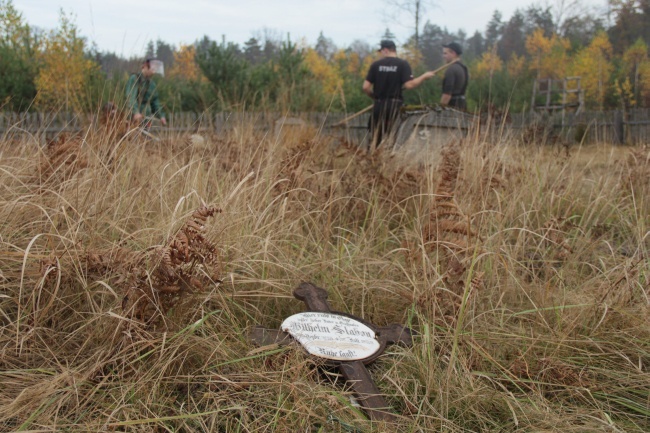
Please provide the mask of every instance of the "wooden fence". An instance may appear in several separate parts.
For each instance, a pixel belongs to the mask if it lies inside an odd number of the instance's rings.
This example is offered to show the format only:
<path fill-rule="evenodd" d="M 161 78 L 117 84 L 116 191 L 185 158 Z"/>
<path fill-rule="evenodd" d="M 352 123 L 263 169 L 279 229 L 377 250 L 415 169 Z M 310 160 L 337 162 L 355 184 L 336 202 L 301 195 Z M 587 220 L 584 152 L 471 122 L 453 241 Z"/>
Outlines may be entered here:
<path fill-rule="evenodd" d="M 538 113 L 510 114 L 504 126 L 516 133 L 523 131 L 528 128 L 542 128 L 565 141 L 603 142 L 635 144 L 640 143 L 650 143 L 650 109 L 635 109 L 627 111 L 584 112 L 577 115 L 569 113 L 565 114 L 542 115 Z M 360 143 L 367 134 L 368 114 L 361 115 L 347 122 L 345 126 L 336 124 L 346 117 L 346 113 L 302 113 L 298 115 L 284 115 L 280 113 L 257 112 L 221 112 L 219 113 L 178 113 L 170 115 L 168 131 L 182 133 L 209 132 L 219 134 L 234 128 L 252 128 L 258 130 L 272 131 L 284 127 L 309 124 L 327 133 L 331 133 L 345 138 L 352 142 Z M 97 116 L 84 114 L 76 115 L 65 113 L 17 113 L 5 112 L 0 114 L 0 135 L 31 134 L 44 140 L 62 132 L 72 133 L 79 132 L 97 123 Z M 437 115 L 442 123 L 436 126 L 443 127 L 444 113 Z"/>
<path fill-rule="evenodd" d="M 534 113 L 510 114 L 509 127 L 517 130 L 539 127 L 547 128 L 549 132 L 567 142 L 607 142 L 619 144 L 629 144 L 650 143 L 650 109 L 631 109 L 626 112 L 622 111 L 584 112 L 578 114 L 570 113 L 557 113 L 550 115 Z"/>
<path fill-rule="evenodd" d="M 278 113 L 234 112 L 206 113 L 196 113 L 185 112 L 175 113 L 168 117 L 168 124 L 167 131 L 180 132 L 213 132 L 218 133 L 238 127 L 251 127 L 255 129 L 270 130 L 282 126 L 300 125 L 309 124 L 318 127 L 328 127 L 344 118 L 346 114 L 340 113 L 304 113 L 294 116 L 286 116 Z M 62 113 L 24 113 L 0 112 L 0 134 L 18 134 L 25 133 L 51 136 L 60 133 L 75 133 L 96 125 L 100 119 L 95 115 Z M 353 127 L 357 126 L 355 122 Z"/>

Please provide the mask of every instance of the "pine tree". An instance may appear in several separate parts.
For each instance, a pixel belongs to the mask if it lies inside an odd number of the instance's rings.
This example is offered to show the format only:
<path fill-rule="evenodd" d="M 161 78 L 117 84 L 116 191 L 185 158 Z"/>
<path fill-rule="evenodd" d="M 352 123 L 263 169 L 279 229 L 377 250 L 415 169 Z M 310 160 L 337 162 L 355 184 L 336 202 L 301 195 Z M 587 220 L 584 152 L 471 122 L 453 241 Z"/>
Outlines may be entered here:
<path fill-rule="evenodd" d="M 7 107 L 17 111 L 24 110 L 30 106 L 36 95 L 36 87 L 34 81 L 36 76 L 38 64 L 34 57 L 38 47 L 38 43 L 29 26 L 25 23 L 21 14 L 15 9 L 11 0 L 0 0 L 0 78 L 0 108 Z"/>

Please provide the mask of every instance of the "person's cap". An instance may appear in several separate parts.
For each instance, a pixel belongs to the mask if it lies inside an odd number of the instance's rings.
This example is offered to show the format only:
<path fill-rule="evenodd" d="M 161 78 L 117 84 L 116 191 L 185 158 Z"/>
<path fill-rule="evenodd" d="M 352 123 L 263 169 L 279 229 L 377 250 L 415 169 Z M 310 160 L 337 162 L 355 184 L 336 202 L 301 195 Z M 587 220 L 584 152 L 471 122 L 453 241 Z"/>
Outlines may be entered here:
<path fill-rule="evenodd" d="M 452 42 L 448 44 L 444 44 L 443 47 L 446 48 L 453 50 L 457 55 L 461 55 L 462 53 L 462 47 L 456 42 Z"/>
<path fill-rule="evenodd" d="M 381 40 L 380 43 L 380 48 L 377 50 L 380 51 L 385 48 L 395 51 L 396 50 L 396 46 L 394 42 L 391 40 Z"/>

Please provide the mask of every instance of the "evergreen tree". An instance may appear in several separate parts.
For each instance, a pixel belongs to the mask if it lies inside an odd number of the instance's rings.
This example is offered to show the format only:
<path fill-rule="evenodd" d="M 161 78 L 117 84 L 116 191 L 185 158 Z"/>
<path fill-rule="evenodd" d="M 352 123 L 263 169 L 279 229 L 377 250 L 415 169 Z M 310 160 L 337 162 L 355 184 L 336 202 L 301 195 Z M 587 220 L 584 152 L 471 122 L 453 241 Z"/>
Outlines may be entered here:
<path fill-rule="evenodd" d="M 166 70 L 168 70 L 172 68 L 174 64 L 174 53 L 175 51 L 173 46 L 159 39 L 156 42 L 156 50 L 155 57 L 163 62 Z"/>
<path fill-rule="evenodd" d="M 608 31 L 613 47 L 616 52 L 623 52 L 628 47 L 634 44 L 637 39 L 642 38 L 646 43 L 650 43 L 650 0 L 610 0 L 609 3 L 615 16 L 614 24 Z"/>
<path fill-rule="evenodd" d="M 508 22 L 504 25 L 500 41 L 498 45 L 497 52 L 500 58 L 505 61 L 509 60 L 512 55 L 515 54 L 519 56 L 524 55 L 526 51 L 525 42 L 525 26 L 524 15 L 520 10 L 516 10 L 515 12 Z"/>
<path fill-rule="evenodd" d="M 258 39 L 252 36 L 249 40 L 244 43 L 244 56 L 247 61 L 252 65 L 256 65 L 263 61 L 263 55 L 262 48 L 259 43 Z"/>
<path fill-rule="evenodd" d="M 6 109 L 5 107 L 18 111 L 25 110 L 29 108 L 36 95 L 35 79 L 38 65 L 34 58 L 36 53 L 38 42 L 30 27 L 25 23 L 21 14 L 15 9 L 11 0 L 0 0 L 0 78 L 0 109 Z"/>
<path fill-rule="evenodd" d="M 314 49 L 320 56 L 327 60 L 331 60 L 332 57 L 337 50 L 337 47 L 331 39 L 324 36 L 322 31 L 321 31 L 318 38 Z"/>
<path fill-rule="evenodd" d="M 223 108 L 233 104 L 238 104 L 243 102 L 245 87 L 247 83 L 250 66 L 242 54 L 237 44 L 223 40 L 219 45 L 214 40 L 207 44 L 201 44 L 200 49 L 196 55 L 197 62 L 206 78 L 211 82 L 214 87 Z"/>
<path fill-rule="evenodd" d="M 465 60 L 470 61 L 481 56 L 485 51 L 485 39 L 479 31 L 475 31 L 472 37 L 467 39 L 467 49 L 463 56 Z"/>
<path fill-rule="evenodd" d="M 391 31 L 388 27 L 387 27 L 384 33 L 381 38 L 383 40 L 393 40 L 393 42 L 396 38 L 396 37 Z"/>
<path fill-rule="evenodd" d="M 485 37 L 485 49 L 489 49 L 498 43 L 501 37 L 503 29 L 502 15 L 500 11 L 495 10 L 490 21 L 488 23 L 486 28 Z"/>
<path fill-rule="evenodd" d="M 147 45 L 147 47 L 145 53 L 145 59 L 152 58 L 154 59 L 156 50 L 155 49 L 155 45 L 153 40 L 150 40 Z"/>
<path fill-rule="evenodd" d="M 575 50 L 585 46 L 594 38 L 596 34 L 605 29 L 602 20 L 597 18 L 592 15 L 587 14 L 585 15 L 578 15 L 569 17 L 564 20 L 561 31 L 561 35 L 569 40 L 573 49 Z"/>
<path fill-rule="evenodd" d="M 427 21 L 424 26 L 420 40 L 420 50 L 424 59 L 424 62 L 427 68 L 432 69 L 439 67 L 443 64 L 442 51 L 442 46 L 448 38 L 447 33 L 439 26 Z"/>
<path fill-rule="evenodd" d="M 402 13 L 405 13 L 411 17 L 413 24 L 413 35 L 411 45 L 416 48 L 420 48 L 420 26 L 427 9 L 435 4 L 435 3 L 429 0 L 383 0 L 389 6 L 388 18 L 392 20 L 398 20 Z M 386 39 L 395 39 L 393 38 L 383 38 Z"/>
<path fill-rule="evenodd" d="M 536 29 L 542 29 L 544 36 L 549 37 L 556 33 L 556 26 L 553 19 L 553 15 L 550 7 L 544 8 L 532 5 L 528 7 L 525 12 L 526 34 L 529 35 Z"/>

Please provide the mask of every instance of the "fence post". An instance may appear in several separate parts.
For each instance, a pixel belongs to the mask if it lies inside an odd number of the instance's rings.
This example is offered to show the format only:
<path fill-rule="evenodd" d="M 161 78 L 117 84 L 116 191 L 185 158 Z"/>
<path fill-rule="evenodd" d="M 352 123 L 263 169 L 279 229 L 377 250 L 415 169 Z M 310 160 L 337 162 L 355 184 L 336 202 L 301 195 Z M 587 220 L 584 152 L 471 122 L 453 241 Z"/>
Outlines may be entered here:
<path fill-rule="evenodd" d="M 614 118 L 614 131 L 617 143 L 622 145 L 625 144 L 625 128 L 624 115 L 621 110 L 616 110 Z"/>

